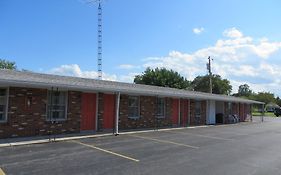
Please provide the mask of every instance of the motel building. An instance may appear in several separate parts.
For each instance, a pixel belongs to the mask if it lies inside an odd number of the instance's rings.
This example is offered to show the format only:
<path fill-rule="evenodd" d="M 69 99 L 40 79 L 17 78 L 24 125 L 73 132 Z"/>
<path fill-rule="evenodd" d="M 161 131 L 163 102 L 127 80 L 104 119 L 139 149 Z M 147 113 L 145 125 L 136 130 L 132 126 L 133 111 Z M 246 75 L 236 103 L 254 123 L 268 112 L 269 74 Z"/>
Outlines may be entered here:
<path fill-rule="evenodd" d="M 98 80 L 64 76 L 34 73 L 9 70 L 0 70 L 0 138 L 39 136 L 54 134 L 87 133 L 93 134 L 97 133 L 112 132 L 116 134 L 121 131 L 176 127 L 185 127 L 197 125 L 222 124 L 227 124 L 241 122 L 251 119 L 251 109 L 253 104 L 257 104 L 264 105 L 260 102 L 224 95 L 220 95 L 170 88 L 126 83 Z"/>

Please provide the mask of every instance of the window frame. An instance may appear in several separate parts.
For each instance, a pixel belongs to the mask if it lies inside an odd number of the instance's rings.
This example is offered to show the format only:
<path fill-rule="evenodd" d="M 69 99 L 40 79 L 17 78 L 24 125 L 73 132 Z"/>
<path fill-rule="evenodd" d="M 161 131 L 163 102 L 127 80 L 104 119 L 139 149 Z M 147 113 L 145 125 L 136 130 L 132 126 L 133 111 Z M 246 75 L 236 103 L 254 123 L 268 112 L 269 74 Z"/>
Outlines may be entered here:
<path fill-rule="evenodd" d="M 140 96 L 129 95 L 128 98 L 128 118 L 131 119 L 139 119 L 141 117 L 140 112 Z M 129 110 L 130 112 L 130 107 L 131 107 L 133 106 L 130 106 L 129 102 L 130 100 L 130 98 L 137 98 L 138 102 L 138 105 L 133 107 L 138 107 L 137 108 L 138 111 L 137 112 L 138 115 L 136 116 L 130 116 Z"/>
<path fill-rule="evenodd" d="M 202 115 L 202 101 L 198 100 L 196 100 L 195 103 L 194 120 L 195 124 L 200 124 L 201 123 Z M 197 108 L 199 106 L 200 111 L 201 112 L 197 113 Z"/>
<path fill-rule="evenodd" d="M 195 109 L 194 114 L 195 112 L 195 117 L 199 115 L 201 117 L 202 112 L 201 114 L 202 107 L 201 104 L 202 106 L 202 101 L 197 101 L 199 100 L 195 101 Z M 198 112 L 197 114 L 197 104 L 199 104 L 199 106 L 200 108 L 199 107 L 200 111 L 199 114 Z"/>
<path fill-rule="evenodd" d="M 46 121 L 52 122 L 61 121 L 65 121 L 67 120 L 68 106 L 68 91 L 63 90 L 59 90 L 58 92 L 64 92 L 65 94 L 65 105 L 64 103 L 65 107 L 65 111 L 64 118 L 60 118 L 58 119 L 56 118 L 54 119 L 52 114 L 50 117 L 48 116 L 49 112 L 49 95 L 52 91 L 53 93 L 56 92 L 58 90 L 48 90 L 47 92 L 47 96 L 46 111 Z"/>
<path fill-rule="evenodd" d="M 159 118 L 165 118 L 166 116 L 166 98 L 162 97 L 157 97 L 156 100 L 156 117 Z M 161 110 L 163 113 L 163 114 L 158 113 L 159 111 L 158 110 L 159 106 L 157 105 L 161 104 L 159 102 L 160 99 L 163 100 L 163 103 L 161 103 L 162 105 L 160 106 L 164 108 Z"/>
<path fill-rule="evenodd" d="M 0 89 L 4 89 L 6 91 L 5 94 L 5 109 L 3 110 L 6 110 L 2 113 L 4 113 L 4 120 L 0 120 L 0 123 L 7 123 L 8 119 L 8 113 L 9 99 L 9 87 L 0 87 Z"/>
<path fill-rule="evenodd" d="M 232 111 L 233 113 L 232 108 L 232 102 L 228 102 L 227 105 L 227 111 L 228 115 L 232 115 Z"/>

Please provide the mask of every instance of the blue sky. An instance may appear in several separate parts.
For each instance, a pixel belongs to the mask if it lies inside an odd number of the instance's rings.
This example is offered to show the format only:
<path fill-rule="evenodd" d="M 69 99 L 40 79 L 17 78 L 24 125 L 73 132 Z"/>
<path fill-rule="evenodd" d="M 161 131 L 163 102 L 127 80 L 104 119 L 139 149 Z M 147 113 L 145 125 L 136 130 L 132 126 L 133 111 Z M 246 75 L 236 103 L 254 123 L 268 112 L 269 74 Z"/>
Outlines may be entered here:
<path fill-rule="evenodd" d="M 134 75 L 141 73 L 148 66 L 153 67 L 163 67 L 176 70 L 189 79 L 206 74 L 206 62 L 209 55 L 214 59 L 213 66 L 213 72 L 230 80 L 235 92 L 240 84 L 248 83 L 254 91 L 270 91 L 280 95 L 279 88 L 281 84 L 281 22 L 281 0 L 215 0 L 211 1 L 199 0 L 106 0 L 103 6 L 103 63 L 104 79 L 119 81 L 132 82 Z M 97 33 L 96 29 L 97 19 L 97 6 L 88 4 L 86 0 L 0 0 L 0 58 L 8 59 L 17 63 L 19 69 L 26 69 L 37 72 L 50 73 L 92 78 L 96 78 L 97 63 L 96 59 L 97 51 Z"/>

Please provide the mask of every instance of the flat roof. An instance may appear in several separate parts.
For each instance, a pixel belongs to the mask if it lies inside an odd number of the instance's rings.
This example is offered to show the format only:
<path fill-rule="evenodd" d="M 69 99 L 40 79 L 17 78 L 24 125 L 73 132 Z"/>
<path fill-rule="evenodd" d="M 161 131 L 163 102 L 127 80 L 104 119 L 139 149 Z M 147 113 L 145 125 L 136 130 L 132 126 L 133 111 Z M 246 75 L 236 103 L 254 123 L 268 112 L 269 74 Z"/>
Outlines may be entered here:
<path fill-rule="evenodd" d="M 179 98 L 188 98 L 200 100 L 212 100 L 230 102 L 236 102 L 252 104 L 265 104 L 262 102 L 247 99 L 224 95 L 213 94 L 201 92 L 186 90 L 164 87 L 137 84 L 111 81 L 100 80 L 85 78 L 66 76 L 47 74 L 37 73 L 26 71 L 18 71 L 12 70 L 0 69 L 0 86 L 15 86 L 24 87 L 51 88 L 58 88 L 70 90 L 85 91 L 94 92 L 115 93 L 119 92 L 125 94 L 147 95 L 152 96 L 174 97 Z"/>

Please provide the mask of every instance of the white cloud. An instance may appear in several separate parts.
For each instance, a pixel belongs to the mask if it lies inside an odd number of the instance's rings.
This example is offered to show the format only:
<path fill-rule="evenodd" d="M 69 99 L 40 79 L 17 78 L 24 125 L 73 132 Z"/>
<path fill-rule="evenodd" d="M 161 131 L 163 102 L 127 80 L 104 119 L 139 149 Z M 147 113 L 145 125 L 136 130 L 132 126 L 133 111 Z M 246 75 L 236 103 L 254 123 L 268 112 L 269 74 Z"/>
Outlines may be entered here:
<path fill-rule="evenodd" d="M 238 85 L 232 82 L 247 83 L 255 90 L 260 91 L 271 91 L 277 93 L 281 93 L 275 88 L 281 85 L 281 64 L 277 65 L 271 62 L 273 54 L 278 53 L 281 55 L 281 42 L 272 42 L 266 38 L 258 39 L 249 36 L 245 36 L 242 32 L 235 28 L 231 28 L 224 31 L 223 34 L 226 38 L 221 38 L 216 41 L 214 45 L 194 51 L 190 53 L 185 53 L 175 50 L 168 53 L 167 56 L 157 57 L 150 57 L 143 60 L 143 67 L 163 67 L 175 70 L 191 80 L 198 75 L 203 75 L 207 73 L 206 66 L 208 56 L 214 57 L 213 66 L 213 72 L 222 76 L 230 80 L 236 90 L 240 84 Z"/>
<path fill-rule="evenodd" d="M 223 33 L 224 36 L 232 38 L 239 38 L 243 37 L 243 33 L 234 27 L 232 28 L 226 29 Z"/>
<path fill-rule="evenodd" d="M 139 73 L 129 73 L 126 75 L 121 75 L 118 79 L 119 81 L 124 82 L 128 82 L 132 83 L 134 80 L 135 76 L 141 74 Z"/>
<path fill-rule="evenodd" d="M 267 58 L 273 53 L 274 53 L 281 48 L 281 42 L 274 42 L 270 43 L 269 41 L 265 40 L 261 40 L 260 44 L 255 47 L 253 47 L 253 49 L 257 55 L 263 58 Z"/>
<path fill-rule="evenodd" d="M 207 73 L 206 65 L 208 56 L 211 56 L 214 60 L 212 63 L 212 67 L 213 73 L 221 75 L 222 77 L 230 80 L 233 87 L 233 92 L 237 92 L 239 85 L 247 83 L 255 91 L 270 91 L 280 95 L 279 88 L 281 85 L 281 64 L 277 58 L 276 62 L 276 55 L 281 56 L 281 42 L 272 42 L 266 38 L 255 38 L 251 36 L 247 36 L 237 29 L 235 27 L 224 31 L 221 38 L 220 38 L 211 46 L 199 49 L 189 53 L 186 53 L 175 50 L 170 51 L 167 55 L 150 57 L 146 58 L 142 60 L 142 65 L 123 64 L 118 66 L 119 69 L 123 69 L 129 71 L 125 75 L 103 74 L 103 78 L 107 80 L 129 82 L 133 82 L 135 75 L 140 74 L 138 72 L 148 67 L 154 68 L 159 67 L 163 67 L 177 71 L 188 79 L 191 80 L 199 75 L 203 75 Z M 90 78 L 97 78 L 97 71 L 83 71 L 76 63 L 71 65 L 63 65 L 53 69 L 48 72 L 63 75 L 67 75 Z"/>
<path fill-rule="evenodd" d="M 126 69 L 124 70 L 133 69 L 137 69 L 141 67 L 139 66 L 137 66 L 129 64 L 122 64 L 117 67 L 120 69 Z"/>
<path fill-rule="evenodd" d="M 80 65 L 75 64 L 71 64 L 69 65 L 62 65 L 58 67 L 51 69 L 48 73 L 61 75 L 72 76 L 78 77 L 89 78 L 95 79 L 98 78 L 98 74 L 97 71 L 82 71 L 79 66 Z M 112 75 L 104 73 L 103 74 L 102 76 L 104 81 L 105 80 L 115 81 L 117 80 L 117 76 L 113 74 Z"/>
<path fill-rule="evenodd" d="M 193 33 L 197 34 L 197 35 L 201 34 L 204 30 L 204 28 L 202 27 L 200 28 L 193 28 Z"/>

